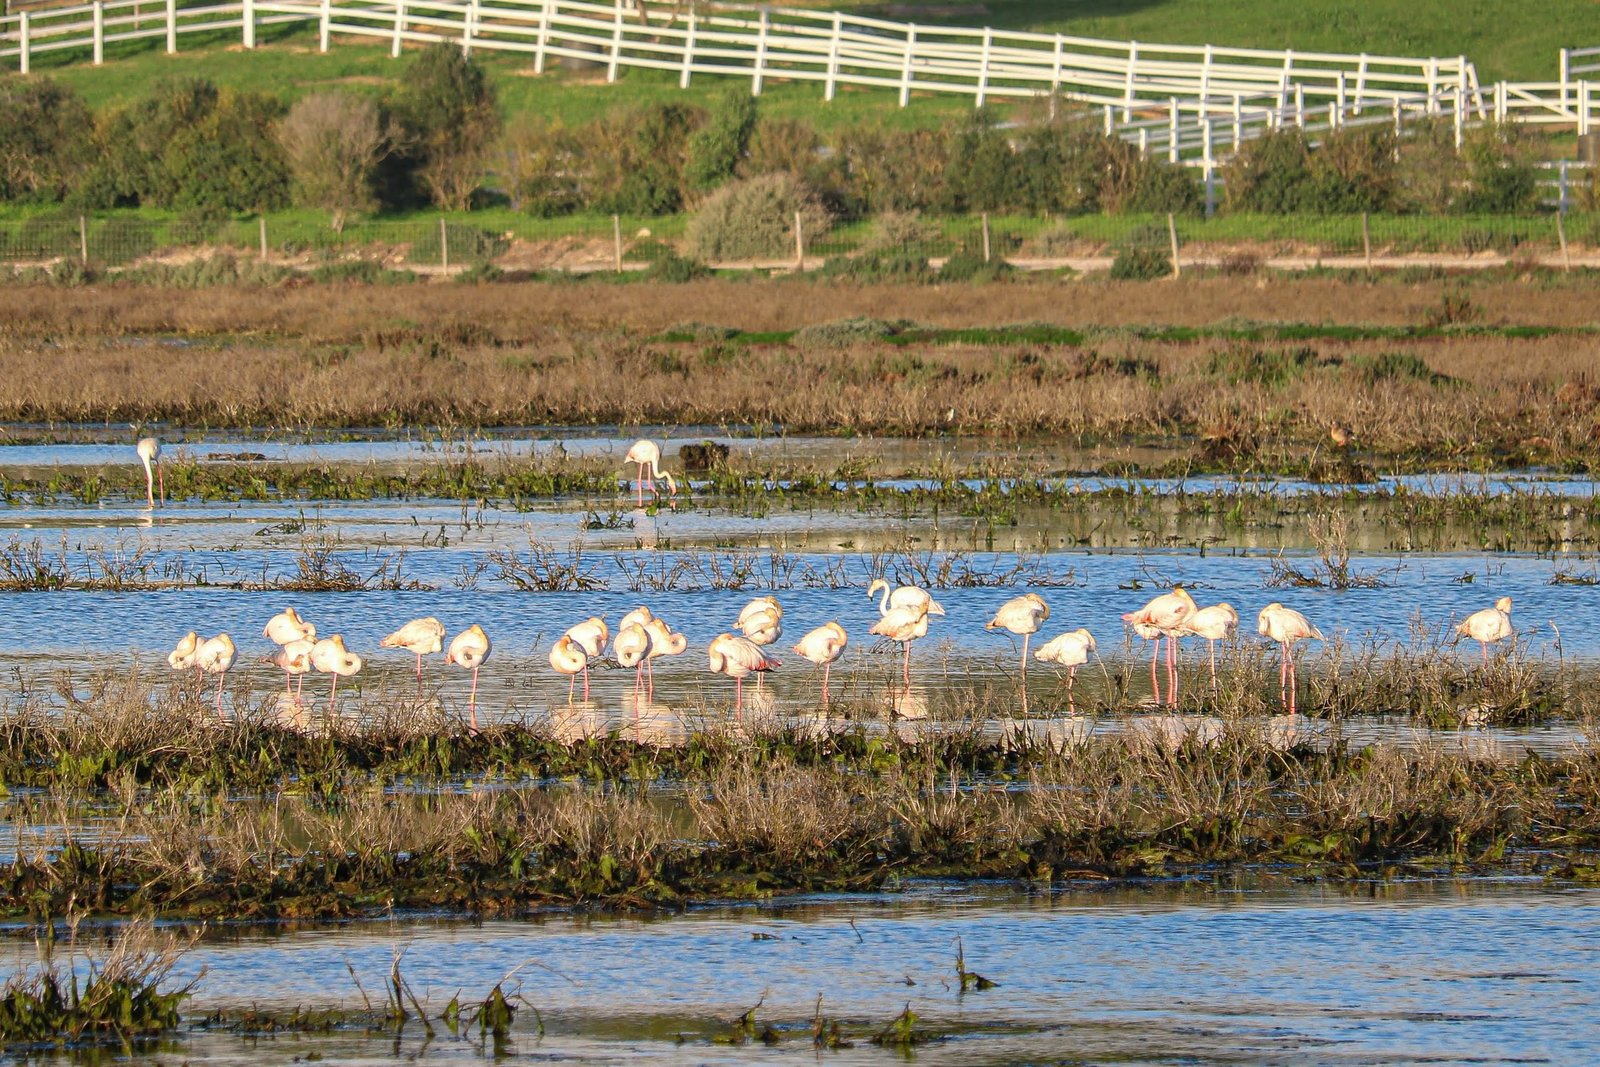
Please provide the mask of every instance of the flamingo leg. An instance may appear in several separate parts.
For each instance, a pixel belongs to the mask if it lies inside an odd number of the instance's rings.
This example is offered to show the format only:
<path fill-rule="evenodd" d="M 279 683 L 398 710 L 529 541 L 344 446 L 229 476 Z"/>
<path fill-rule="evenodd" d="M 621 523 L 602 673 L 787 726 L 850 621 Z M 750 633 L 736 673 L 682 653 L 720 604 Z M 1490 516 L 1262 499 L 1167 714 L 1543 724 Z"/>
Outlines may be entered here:
<path fill-rule="evenodd" d="M 1484 667 L 1487 672 L 1489 665 L 1489 661 L 1487 653 L 1487 642 L 1480 642 L 1483 654 Z"/>
<path fill-rule="evenodd" d="M 301 674 L 296 684 L 296 690 L 295 694 L 297 699 L 302 695 L 303 691 L 304 674 Z"/>
<path fill-rule="evenodd" d="M 828 706 L 830 702 L 829 679 L 829 672 L 831 667 L 831 663 L 824 663 L 824 674 L 822 690 L 824 708 Z"/>
<path fill-rule="evenodd" d="M 569 675 L 569 705 L 572 703 L 573 699 L 575 683 L 576 683 L 576 674 Z"/>
<path fill-rule="evenodd" d="M 904 681 L 908 689 L 910 685 L 909 668 L 909 662 L 910 642 L 908 641 L 903 644 L 904 650 L 904 662 L 903 675 Z"/>
<path fill-rule="evenodd" d="M 585 702 L 588 702 L 590 697 L 589 680 L 589 674 L 586 661 L 583 670 L 583 690 Z"/>
<path fill-rule="evenodd" d="M 1172 707 L 1176 707 L 1178 703 L 1178 695 L 1177 653 L 1176 636 L 1169 634 L 1167 638 L 1168 653 L 1167 658 L 1169 698 L 1168 702 Z"/>
<path fill-rule="evenodd" d="M 416 676 L 417 690 L 420 697 L 422 685 L 422 657 L 421 653 L 416 653 Z"/>
<path fill-rule="evenodd" d="M 222 705 L 223 685 L 225 677 L 225 673 L 219 673 L 216 696 L 216 710 L 220 719 L 222 715 Z"/>
<path fill-rule="evenodd" d="M 1216 668 L 1215 645 L 1215 640 L 1210 640 L 1210 671 L 1213 690 L 1217 688 L 1218 684 Z"/>
<path fill-rule="evenodd" d="M 286 668 L 285 672 L 286 690 L 286 695 L 292 694 L 292 675 Z"/>
<path fill-rule="evenodd" d="M 640 507 L 643 507 L 643 496 L 645 480 L 645 464 L 639 463 L 639 471 L 638 478 L 636 482 L 637 490 L 637 500 Z"/>
<path fill-rule="evenodd" d="M 1020 673 L 1024 686 L 1026 683 L 1026 669 L 1028 648 L 1031 635 L 1024 633 L 1023 638 L 1020 666 Z"/>
<path fill-rule="evenodd" d="M 645 664 L 647 675 L 647 699 L 653 700 L 653 658 L 647 658 Z"/>
<path fill-rule="evenodd" d="M 1280 667 L 1280 705 L 1285 704 L 1287 700 L 1289 645 L 1284 641 L 1281 648 Z"/>
<path fill-rule="evenodd" d="M 736 719 L 740 718 L 742 711 L 742 678 L 735 677 L 736 687 L 736 704 L 735 708 L 736 714 Z"/>
<path fill-rule="evenodd" d="M 475 713 L 475 698 L 478 679 L 478 667 L 473 667 L 472 680 L 469 696 L 469 715 L 471 732 L 477 735 L 479 728 Z"/>
<path fill-rule="evenodd" d="M 1293 649 L 1291 645 L 1288 649 L 1289 691 L 1289 713 L 1292 717 L 1297 712 L 1297 678 Z"/>
<path fill-rule="evenodd" d="M 152 509 L 155 505 L 153 480 L 151 470 L 147 462 L 145 467 L 147 478 L 147 507 Z"/>
<path fill-rule="evenodd" d="M 1160 637 L 1158 636 L 1154 641 L 1152 648 L 1151 670 L 1152 686 L 1155 703 L 1159 705 L 1162 699 L 1157 673 L 1157 659 L 1160 649 Z"/>
<path fill-rule="evenodd" d="M 165 506 L 164 471 L 158 464 L 156 469 L 160 487 L 160 499 L 162 506 Z"/>
<path fill-rule="evenodd" d="M 1076 666 L 1070 666 L 1069 671 L 1068 694 L 1069 714 L 1075 712 L 1074 690 Z"/>
<path fill-rule="evenodd" d="M 331 716 L 334 711 L 337 688 L 337 682 L 338 674 L 333 674 L 330 692 L 329 711 Z"/>

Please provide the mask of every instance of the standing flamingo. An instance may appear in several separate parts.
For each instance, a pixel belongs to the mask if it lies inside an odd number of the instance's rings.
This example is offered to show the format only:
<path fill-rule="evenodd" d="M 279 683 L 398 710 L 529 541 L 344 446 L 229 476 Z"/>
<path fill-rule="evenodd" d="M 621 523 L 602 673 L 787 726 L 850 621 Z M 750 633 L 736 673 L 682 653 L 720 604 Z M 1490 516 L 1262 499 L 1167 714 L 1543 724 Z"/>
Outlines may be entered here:
<path fill-rule="evenodd" d="M 904 585 L 892 589 L 884 578 L 876 578 L 869 586 L 868 594 L 870 598 L 882 591 L 882 596 L 878 606 L 881 617 L 896 608 L 909 607 L 922 609 L 926 614 L 941 616 L 945 615 L 944 609 L 926 590 L 916 586 Z"/>
<path fill-rule="evenodd" d="M 160 482 L 161 504 L 165 505 L 164 475 L 159 462 L 161 447 L 159 440 L 153 437 L 139 439 L 136 446 L 136 452 L 143 466 L 147 482 L 147 508 L 155 507 L 154 483 L 157 478 Z"/>
<path fill-rule="evenodd" d="M 805 634 L 793 648 L 796 653 L 814 664 L 823 667 L 822 697 L 824 708 L 832 701 L 829 686 L 829 673 L 832 663 L 838 660 L 847 646 L 848 638 L 846 631 L 838 622 L 832 621 Z"/>
<path fill-rule="evenodd" d="M 638 623 L 630 623 L 619 627 L 613 642 L 613 649 L 619 663 L 623 668 L 632 667 L 636 670 L 635 688 L 639 689 L 644 687 L 644 671 L 651 649 L 651 638 L 647 627 Z"/>
<path fill-rule="evenodd" d="M 1069 707 L 1072 706 L 1076 666 L 1086 664 L 1089 654 L 1096 651 L 1096 642 L 1088 629 L 1080 628 L 1074 631 L 1064 633 L 1047 642 L 1035 651 L 1034 656 L 1037 660 L 1067 667 L 1069 674 L 1068 693 Z"/>
<path fill-rule="evenodd" d="M 312 670 L 311 655 L 316 643 L 308 639 L 300 639 L 284 643 L 276 654 L 268 658 L 267 662 L 284 670 L 286 675 L 286 695 L 299 696 L 299 687 L 303 687 L 303 676 Z M 290 687 L 290 680 L 293 676 L 301 678 L 293 691 Z"/>
<path fill-rule="evenodd" d="M 436 617 L 423 617 L 411 621 L 381 640 L 380 648 L 402 648 L 416 655 L 416 679 L 419 695 L 421 691 L 422 675 L 422 656 L 440 652 L 446 629 Z"/>
<path fill-rule="evenodd" d="M 291 605 L 267 621 L 262 634 L 282 649 L 294 642 L 313 642 L 316 635 L 316 629 L 314 625 L 302 619 Z M 292 673 L 284 662 L 280 662 L 282 656 L 272 657 L 272 662 L 286 670 L 286 693 Z"/>
<path fill-rule="evenodd" d="M 736 717 L 742 714 L 742 680 L 751 673 L 762 674 L 781 666 L 780 662 L 766 656 L 762 648 L 746 638 L 724 633 L 713 639 L 708 648 L 709 669 L 714 672 L 724 674 L 734 679 L 736 683 Z"/>
<path fill-rule="evenodd" d="M 179 671 L 198 667 L 197 660 L 197 653 L 200 643 L 197 633 L 192 630 L 181 637 L 173 650 L 167 655 L 167 661 L 173 670 Z"/>
<path fill-rule="evenodd" d="M 610 631 L 602 617 L 594 616 L 570 628 L 565 634 L 584 654 L 584 661 L 581 667 L 584 685 L 584 700 L 589 700 L 589 662 L 602 658 L 610 638 Z"/>
<path fill-rule="evenodd" d="M 205 673 L 217 675 L 216 709 L 218 716 L 222 716 L 222 699 L 225 676 L 235 662 L 237 649 L 227 633 L 222 633 L 199 644 L 196 654 L 195 664 Z"/>
<path fill-rule="evenodd" d="M 903 676 L 906 686 L 910 687 L 909 662 L 911 642 L 927 634 L 929 611 L 919 607 L 900 607 L 888 609 L 871 628 L 869 632 L 902 644 L 904 652 Z"/>
<path fill-rule="evenodd" d="M 469 702 L 470 731 L 475 735 L 479 729 L 475 714 L 475 701 L 479 669 L 489 656 L 492 646 L 490 640 L 481 625 L 475 623 L 451 640 L 445 659 L 446 665 L 456 665 L 472 671 L 472 679 Z"/>
<path fill-rule="evenodd" d="M 672 631 L 669 625 L 658 617 L 654 617 L 645 627 L 650 637 L 651 644 L 646 663 L 646 667 L 649 690 L 653 694 L 653 663 L 655 659 L 679 655 L 685 652 L 687 647 L 687 639 L 684 634 Z"/>
<path fill-rule="evenodd" d="M 1188 618 L 1197 610 L 1197 605 L 1188 591 L 1178 586 L 1167 593 L 1154 598 L 1139 610 L 1122 615 L 1123 621 L 1133 626 L 1141 636 L 1146 636 L 1149 629 L 1157 630 L 1157 645 L 1161 636 L 1168 640 L 1167 667 L 1169 691 L 1167 703 L 1175 707 L 1178 702 L 1178 678 L 1175 641 Z M 1155 694 L 1157 703 L 1161 703 L 1161 695 L 1158 686 Z"/>
<path fill-rule="evenodd" d="M 752 600 L 740 612 L 736 624 L 746 639 L 759 646 L 766 646 L 775 642 L 782 634 L 782 610 L 775 597 L 767 596 Z M 760 688 L 762 675 L 757 673 L 757 683 Z"/>
<path fill-rule="evenodd" d="M 675 497 L 676 485 L 671 474 L 661 471 L 659 467 L 661 453 L 660 448 L 655 442 L 645 439 L 640 439 L 631 446 L 625 457 L 625 462 L 637 464 L 639 469 L 638 484 L 638 504 L 642 507 L 644 503 L 643 495 L 647 484 L 656 500 L 660 500 L 660 494 L 655 484 L 655 478 L 666 482 L 671 497 Z"/>
<path fill-rule="evenodd" d="M 641 605 L 622 616 L 618 623 L 617 628 L 619 632 L 630 624 L 636 624 L 640 626 L 647 626 L 655 617 L 651 610 L 648 606 Z"/>
<path fill-rule="evenodd" d="M 1215 645 L 1220 640 L 1228 640 L 1235 636 L 1239 621 L 1238 612 L 1226 601 L 1196 611 L 1183 626 L 1184 633 L 1208 640 L 1210 647 L 1210 671 L 1213 690 L 1218 686 L 1215 655 Z"/>
<path fill-rule="evenodd" d="M 552 669 L 569 677 L 569 704 L 571 704 L 577 675 L 581 673 L 585 676 L 585 701 L 588 697 L 587 680 L 587 667 L 589 658 L 582 647 L 569 635 L 563 635 L 552 646 L 549 656 L 549 662 Z"/>
<path fill-rule="evenodd" d="M 1049 608 L 1038 594 L 1028 593 L 1005 602 L 986 625 L 985 630 L 1004 629 L 1023 638 L 1021 657 L 1021 675 L 1025 685 L 1028 644 L 1032 634 L 1038 632 L 1043 622 L 1049 618 Z"/>
<path fill-rule="evenodd" d="M 1498 599 L 1493 607 L 1480 610 L 1467 617 L 1457 628 L 1458 635 L 1480 642 L 1485 669 L 1489 666 L 1488 645 L 1513 636 L 1515 632 L 1511 622 L 1512 598 L 1507 596 Z"/>
<path fill-rule="evenodd" d="M 329 711 L 330 715 L 334 713 L 338 678 L 343 677 L 353 677 L 361 671 L 364 665 L 363 658 L 347 649 L 341 634 L 336 634 L 315 643 L 311 652 L 311 663 L 314 670 L 331 676 Z"/>
<path fill-rule="evenodd" d="M 1280 703 L 1286 703 L 1291 716 L 1296 712 L 1296 680 L 1293 645 L 1302 640 L 1324 640 L 1323 634 L 1301 613 L 1274 602 L 1261 609 L 1258 618 L 1258 632 L 1281 646 L 1282 656 L 1280 667 Z"/>

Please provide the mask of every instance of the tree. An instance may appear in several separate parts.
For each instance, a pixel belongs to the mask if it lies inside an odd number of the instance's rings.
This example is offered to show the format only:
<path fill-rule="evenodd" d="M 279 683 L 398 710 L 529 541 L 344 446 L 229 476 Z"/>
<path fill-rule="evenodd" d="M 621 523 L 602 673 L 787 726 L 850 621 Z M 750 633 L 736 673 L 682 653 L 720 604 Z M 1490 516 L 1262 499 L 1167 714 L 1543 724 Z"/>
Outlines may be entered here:
<path fill-rule="evenodd" d="M 711 190 L 731 178 L 746 153 L 758 119 L 757 101 L 749 92 L 734 88 L 726 91 L 715 104 L 706 120 L 688 139 L 684 175 L 687 184 L 694 189 Z"/>
<path fill-rule="evenodd" d="M 298 202 L 330 212 L 332 230 L 340 232 L 349 214 L 373 210 L 378 203 L 373 181 L 379 163 L 389 151 L 390 141 L 374 100 L 336 91 L 313 94 L 298 101 L 278 125 L 277 135 L 287 157 L 296 188 Z"/>
<path fill-rule="evenodd" d="M 91 169 L 93 118 L 84 102 L 71 90 L 48 80 L 5 79 L 0 80 L 0 199 L 63 200 Z"/>
<path fill-rule="evenodd" d="M 466 56 L 453 44 L 439 43 L 424 51 L 412 66 L 405 89 L 396 107 L 406 133 L 406 151 L 436 205 L 452 210 L 468 209 L 501 131 L 501 119 L 495 91 L 482 67 Z"/>

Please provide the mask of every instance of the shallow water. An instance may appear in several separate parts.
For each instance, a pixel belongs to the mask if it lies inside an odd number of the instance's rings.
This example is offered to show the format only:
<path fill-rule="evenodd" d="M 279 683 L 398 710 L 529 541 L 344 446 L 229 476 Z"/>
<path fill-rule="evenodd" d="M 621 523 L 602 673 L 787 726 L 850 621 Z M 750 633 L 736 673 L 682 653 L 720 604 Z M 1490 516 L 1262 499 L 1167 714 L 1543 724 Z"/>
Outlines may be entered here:
<path fill-rule="evenodd" d="M 566 916 L 475 924 L 414 919 L 269 932 L 214 930 L 181 966 L 189 976 L 204 968 L 191 1009 L 363 1005 L 351 971 L 377 1001 L 397 951 L 407 980 L 433 1012 L 455 995 L 478 1000 L 505 975 L 542 1017 L 546 1034 L 539 1038 L 532 1010 L 519 1012 L 506 1054 L 515 1061 L 693 1063 L 813 1058 L 809 1024 L 816 1010 L 847 1025 L 857 1044 L 822 1056 L 829 1063 L 891 1063 L 900 1055 L 863 1041 L 909 1006 L 939 1040 L 916 1048 L 918 1062 L 1269 1063 L 1588 1063 L 1600 1038 L 1600 891 L 1551 887 L 1533 879 L 1363 885 L 1352 888 L 1185 883 L 1025 892 L 987 886 L 914 885 L 899 893 L 806 898 L 765 905 L 696 908 L 677 916 L 645 918 Z M 347 1034 L 283 1037 L 259 1043 L 228 1035 L 194 1035 L 169 1048 L 212 1062 L 285 1062 L 313 1051 L 336 1062 L 404 1059 L 439 1064 L 477 1058 L 474 1047 L 447 1035 L 428 1045 L 414 1022 L 399 1043 Z M 756 1028 L 772 1024 L 781 1042 L 730 1047 L 712 1042 L 754 1004 Z M 953 971 L 958 937 L 968 966 L 999 984 L 962 995 Z M 31 960 L 32 944 L 14 945 L 17 961 Z"/>

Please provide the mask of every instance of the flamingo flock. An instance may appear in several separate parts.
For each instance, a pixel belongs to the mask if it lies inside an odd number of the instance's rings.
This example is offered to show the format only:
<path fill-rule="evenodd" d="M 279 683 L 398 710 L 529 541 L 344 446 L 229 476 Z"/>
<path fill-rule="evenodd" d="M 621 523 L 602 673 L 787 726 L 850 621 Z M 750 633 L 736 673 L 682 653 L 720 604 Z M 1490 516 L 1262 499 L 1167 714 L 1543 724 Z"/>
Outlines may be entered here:
<path fill-rule="evenodd" d="M 653 697 L 655 660 L 684 654 L 689 639 L 642 605 L 622 616 L 614 636 L 603 616 L 591 616 L 569 627 L 552 645 L 547 659 L 552 670 L 569 678 L 569 703 L 581 677 L 585 702 L 590 697 L 590 666 L 601 663 L 609 646 L 616 664 L 634 672 L 634 689 Z M 1237 638 L 1240 614 L 1229 602 L 1201 607 L 1184 587 L 1176 586 L 1120 617 L 1134 634 L 1151 642 L 1151 688 L 1155 704 L 1176 707 L 1179 702 L 1179 641 L 1193 636 L 1208 641 L 1210 686 L 1217 688 L 1216 644 Z M 290 606 L 268 621 L 262 632 L 278 649 L 264 660 L 285 672 L 285 695 L 299 699 L 307 673 L 330 677 L 329 710 L 334 710 L 339 679 L 359 675 L 366 661 L 346 647 L 341 633 L 318 639 L 316 627 Z M 783 609 L 775 596 L 761 596 L 747 602 L 727 630 L 706 645 L 708 670 L 734 680 L 736 717 L 743 711 L 743 682 L 753 674 L 759 689 L 764 675 L 782 666 L 770 651 L 783 634 Z M 471 730 L 478 733 L 476 706 L 479 672 L 493 646 L 482 625 L 474 623 L 445 644 L 446 626 L 430 615 L 407 622 L 381 640 L 378 647 L 412 653 L 418 695 L 423 690 L 424 658 L 446 650 L 445 662 L 472 672 L 468 703 Z M 902 648 L 901 680 L 909 691 L 912 644 L 929 633 L 930 620 L 947 613 L 926 589 L 876 579 L 867 588 L 878 613 L 868 632 Z M 1297 707 L 1296 648 L 1305 641 L 1324 640 L 1322 632 L 1300 612 L 1274 601 L 1258 611 L 1256 632 L 1280 648 L 1280 703 L 1293 715 Z M 172 669 L 217 677 L 215 709 L 221 716 L 225 677 L 235 664 L 239 650 L 226 632 L 205 640 L 191 629 L 166 657 Z M 1042 596 L 1029 592 L 1000 604 L 984 628 L 1021 637 L 1019 679 L 1025 694 L 1030 643 L 1052 614 Z M 831 703 L 830 670 L 850 644 L 846 628 L 835 619 L 805 633 L 791 650 L 821 670 L 820 700 L 825 708 Z M 1090 630 L 1080 627 L 1052 637 L 1033 651 L 1033 659 L 1066 669 L 1069 708 L 1076 672 L 1098 649 Z M 1501 597 L 1493 606 L 1473 613 L 1456 627 L 1456 637 L 1479 642 L 1485 667 L 1489 665 L 1489 646 L 1513 637 L 1511 597 Z M 677 481 L 660 467 L 660 446 L 640 439 L 627 451 L 624 462 L 638 466 L 637 501 L 643 507 L 646 489 L 658 503 L 664 483 L 669 501 L 676 499 Z M 146 478 L 147 508 L 166 501 L 160 441 L 150 436 L 136 443 Z M 1166 642 L 1166 692 L 1162 688 L 1159 667 L 1162 642 Z"/>

